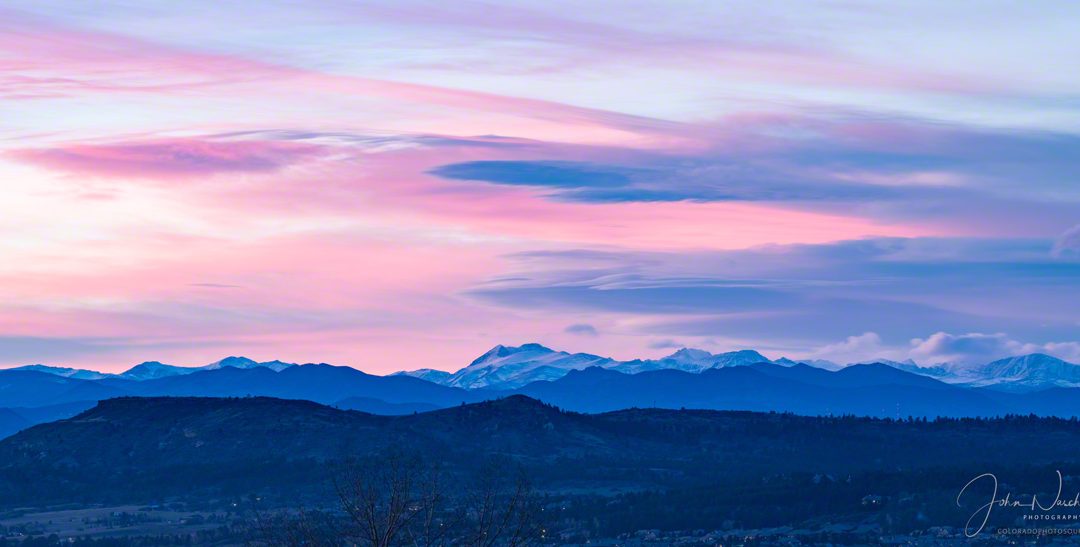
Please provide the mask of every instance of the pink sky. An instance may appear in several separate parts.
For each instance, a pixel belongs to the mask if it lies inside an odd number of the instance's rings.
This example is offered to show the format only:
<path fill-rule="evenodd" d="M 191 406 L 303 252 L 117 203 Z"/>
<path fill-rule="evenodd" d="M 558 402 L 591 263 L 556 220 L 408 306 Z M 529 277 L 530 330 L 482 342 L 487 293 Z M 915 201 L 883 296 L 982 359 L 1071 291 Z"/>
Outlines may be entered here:
<path fill-rule="evenodd" d="M 811 40 L 812 22 L 764 31 L 765 15 L 740 6 L 748 24 L 712 33 L 653 5 L 654 28 L 632 18 L 569 17 L 541 6 L 444 12 L 432 5 L 381 5 L 364 12 L 319 5 L 299 14 L 283 5 L 222 8 L 221 18 L 202 25 L 165 6 L 134 10 L 119 5 L 71 13 L 61 5 L 16 2 L 0 15 L 0 88 L 5 122 L 0 139 L 0 367 L 36 363 L 119 371 L 146 360 L 198 366 L 231 354 L 259 359 L 346 364 L 379 373 L 416 368 L 457 369 L 492 345 L 531 342 L 624 358 L 665 354 L 656 324 L 702 317 L 700 312 L 664 314 L 620 309 L 519 305 L 476 296 L 505 283 L 555 289 L 587 272 L 602 280 L 608 265 L 530 260 L 541 253 L 588 252 L 627 256 L 693 256 L 749 250 L 776 254 L 801 244 L 822 246 L 878 238 L 1054 238 L 1072 225 L 1064 213 L 1048 210 L 1034 223 L 987 223 L 967 207 L 999 208 L 1012 186 L 963 166 L 986 132 L 1024 118 L 1023 131 L 1058 132 L 1036 96 L 1001 110 L 1002 119 L 971 123 L 950 106 L 1033 94 L 1022 78 L 1007 79 L 942 60 L 918 66 L 863 35 Z M 765 351 L 811 354 L 837 340 L 717 331 L 673 336 L 716 351 L 753 345 Z M 878 13 L 820 15 L 830 25 L 880 22 Z M 654 281 L 669 285 L 714 274 L 691 267 Z M 1032 75 L 1067 92 L 1075 82 Z M 640 273 L 627 261 L 619 265 L 619 280 Z M 596 336 L 566 330 L 582 323 L 595 327 Z M 960 59 L 971 57 L 962 44 L 948 43 Z M 465 175 L 445 175 L 444 166 L 457 166 Z M 986 189 L 971 199 L 953 193 Z M 888 298 L 910 297 L 900 288 Z"/>

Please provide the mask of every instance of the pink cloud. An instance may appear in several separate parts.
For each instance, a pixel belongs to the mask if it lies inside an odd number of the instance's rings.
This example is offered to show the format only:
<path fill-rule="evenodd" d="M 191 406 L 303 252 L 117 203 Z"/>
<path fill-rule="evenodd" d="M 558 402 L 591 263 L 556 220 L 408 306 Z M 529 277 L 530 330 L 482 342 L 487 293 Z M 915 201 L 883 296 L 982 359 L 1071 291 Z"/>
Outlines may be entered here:
<path fill-rule="evenodd" d="M 397 105 L 413 105 L 425 116 L 423 130 L 440 130 L 430 105 L 487 116 L 455 116 L 444 125 L 448 132 L 459 134 L 502 133 L 557 140 L 631 143 L 645 139 L 648 143 L 684 146 L 707 138 L 708 130 L 701 126 L 532 98 L 512 97 L 493 93 L 324 72 L 230 54 L 183 49 L 113 33 L 75 29 L 16 14 L 2 13 L 0 24 L 0 97 L 31 99 L 120 92 L 181 95 L 212 90 L 215 95 L 272 97 L 323 96 L 347 101 L 364 96 Z M 497 27 L 509 22 L 555 39 L 573 38 L 607 59 L 612 50 L 623 52 L 628 44 L 665 60 L 708 66 L 710 71 L 756 79 L 827 85 L 981 93 L 988 89 L 958 79 L 862 64 L 828 52 L 766 46 L 751 47 L 729 42 L 647 35 L 607 26 L 535 18 L 510 9 L 496 9 L 474 24 Z M 419 15 L 406 10 L 392 10 L 379 16 L 412 22 L 410 17 Z M 464 24 L 451 17 L 450 24 Z"/>
<path fill-rule="evenodd" d="M 318 172 L 321 184 L 314 189 L 306 172 L 287 173 L 266 184 L 224 188 L 225 195 L 211 198 L 212 203 L 240 203 L 267 211 L 336 215 L 365 211 L 366 220 L 421 231 L 440 229 L 480 238 L 515 238 L 525 241 L 583 245 L 625 245 L 653 249 L 734 249 L 774 243 L 815 243 L 872 236 L 914 236 L 941 233 L 937 226 L 893 224 L 853 215 L 797 210 L 791 206 L 742 202 L 699 203 L 688 201 L 664 202 L 588 203 L 552 201 L 543 189 L 491 185 L 441 179 L 425 172 L 437 165 L 479 159 L 543 157 L 551 151 L 539 145 L 532 149 L 492 149 L 468 147 L 443 147 L 398 150 L 320 164 Z M 564 157 L 598 158 L 620 156 L 622 152 L 586 147 Z"/>
<path fill-rule="evenodd" d="M 0 97 L 11 99 L 33 99 L 77 96 L 89 93 L 144 93 L 176 95 L 213 88 L 224 96 L 243 94 L 264 97 L 283 95 L 294 101 L 299 94 L 320 94 L 346 99 L 369 97 L 400 104 L 445 107 L 492 114 L 489 120 L 454 118 L 455 130 L 477 134 L 497 132 L 537 136 L 560 134 L 556 126 L 574 125 L 576 137 L 623 138 L 637 134 L 662 135 L 675 133 L 683 124 L 639 116 L 536 99 L 513 97 L 491 93 L 328 73 L 227 54 L 193 51 L 108 32 L 73 29 L 15 13 L 0 11 Z M 427 129 L 434 123 L 431 110 L 425 110 Z M 504 131 L 496 131 L 491 124 L 497 122 Z"/>
<path fill-rule="evenodd" d="M 23 159 L 66 171 L 138 178 L 91 182 L 117 190 L 116 200 L 54 202 L 55 212 L 61 218 L 99 217 L 109 220 L 87 245 L 65 242 L 63 247 L 28 247 L 12 269 L 0 273 L 0 296 L 11 304 L 0 316 L 0 332 L 19 335 L 87 336 L 134 341 L 108 356 L 90 355 L 85 363 L 111 370 L 148 358 L 194 364 L 258 349 L 271 358 L 332 361 L 386 372 L 407 362 L 452 368 L 468 361 L 493 341 L 530 341 L 544 335 L 563 341 L 566 318 L 554 313 L 499 309 L 462 295 L 495 277 L 516 274 L 505 256 L 524 250 L 593 247 L 667 250 L 740 248 L 769 243 L 832 241 L 874 235 L 915 235 L 926 229 L 882 224 L 856 217 L 800 212 L 761 204 L 672 202 L 584 204 L 552 201 L 535 189 L 449 181 L 424 173 L 439 164 L 477 159 L 562 157 L 599 160 L 634 155 L 630 150 L 514 142 L 514 147 L 463 145 L 387 147 L 376 152 L 340 139 L 333 150 L 292 141 L 225 141 L 209 139 L 177 139 L 63 147 Z M 255 172 L 235 184 L 167 185 L 163 202 L 148 202 L 115 226 L 109 213 L 153 179 L 244 170 Z M 73 177 L 50 177 L 55 184 L 84 186 Z M 156 203 L 168 216 L 183 218 L 179 224 L 157 216 Z M 223 291 L 205 285 L 235 286 Z"/>
<path fill-rule="evenodd" d="M 10 153 L 13 158 L 42 167 L 81 174 L 123 177 L 168 177 L 211 174 L 227 172 L 271 172 L 322 153 L 323 147 L 299 143 L 271 141 L 212 141 L 196 139 L 169 139 L 137 142 L 96 145 L 76 144 L 53 148 L 17 150 Z"/>
<path fill-rule="evenodd" d="M 115 34 L 67 28 L 19 13 L 3 11 L 0 17 L 0 95 L 25 98 L 67 96 L 88 92 L 144 91 L 176 91 L 203 86 L 267 78 L 273 74 L 268 65 L 257 71 L 252 70 L 256 65 L 238 58 L 180 50 Z"/>
<path fill-rule="evenodd" d="M 643 30 L 552 14 L 536 9 L 465 2 L 452 5 L 364 5 L 361 9 L 341 8 L 342 16 L 387 25 L 416 26 L 437 32 L 453 30 L 469 36 L 501 41 L 520 40 L 525 37 L 535 40 L 544 54 L 524 53 L 528 58 L 511 57 L 509 62 L 501 56 L 495 56 L 488 67 L 497 66 L 511 73 L 530 72 L 529 67 L 542 62 L 540 72 L 610 65 L 613 59 L 692 69 L 706 68 L 712 77 L 723 75 L 788 83 L 893 90 L 909 90 L 966 94 L 1008 89 L 1002 81 L 991 82 L 897 66 L 884 66 L 832 48 L 824 43 L 784 44 L 773 37 L 775 27 L 714 29 L 708 34 L 667 30 Z M 423 66 L 450 69 L 461 67 L 431 63 Z M 657 20 L 664 20 L 663 14 L 657 14 Z"/>

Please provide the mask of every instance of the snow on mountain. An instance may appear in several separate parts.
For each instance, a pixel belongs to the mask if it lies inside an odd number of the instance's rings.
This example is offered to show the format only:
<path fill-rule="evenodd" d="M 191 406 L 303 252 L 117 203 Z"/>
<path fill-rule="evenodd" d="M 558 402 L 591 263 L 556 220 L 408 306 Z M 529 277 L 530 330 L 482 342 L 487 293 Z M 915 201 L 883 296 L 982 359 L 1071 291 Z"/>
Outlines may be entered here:
<path fill-rule="evenodd" d="M 798 364 L 802 364 L 826 370 L 835 371 L 845 367 L 843 366 L 831 361 L 820 359 L 806 359 L 794 360 L 786 357 L 782 357 L 772 361 L 775 364 L 788 367 L 794 366 Z"/>
<path fill-rule="evenodd" d="M 258 363 L 258 366 L 271 369 L 271 370 L 278 371 L 297 365 L 294 363 L 289 363 L 283 362 L 279 360 L 275 360 L 271 361 L 263 362 Z"/>
<path fill-rule="evenodd" d="M 981 365 L 968 365 L 947 363 L 930 366 L 920 366 L 910 360 L 902 362 L 883 360 L 876 361 L 904 371 L 932 377 L 943 382 L 971 387 L 987 387 L 999 390 L 1012 391 L 1033 391 L 1058 387 L 1080 387 L 1080 366 L 1045 354 L 1030 354 L 1005 358 Z"/>
<path fill-rule="evenodd" d="M 903 361 L 898 361 L 886 359 L 877 359 L 852 364 L 873 364 L 877 363 L 884 364 L 903 371 L 935 378 L 949 383 L 950 378 L 956 378 L 954 373 L 947 365 L 922 366 L 910 359 Z"/>
<path fill-rule="evenodd" d="M 516 389 L 532 382 L 556 380 L 575 370 L 598 367 L 628 374 L 667 369 L 696 373 L 712 369 L 767 363 L 790 367 L 800 363 L 828 370 L 838 370 L 846 367 L 824 360 L 795 360 L 782 357 L 774 361 L 753 350 L 744 350 L 715 354 L 700 349 L 683 348 L 659 359 L 620 361 L 592 354 L 557 351 L 536 343 L 528 343 L 517 347 L 497 345 L 457 372 L 425 369 L 393 373 L 410 376 L 437 384 L 468 389 Z M 1004 391 L 1026 392 L 1059 387 L 1080 387 L 1080 366 L 1045 354 L 1031 354 L 1001 359 L 981 365 L 940 364 L 923 367 L 911 360 L 901 361 L 878 359 L 863 363 L 879 363 L 904 371 L 967 387 L 983 387 Z M 242 369 L 263 368 L 278 371 L 297 365 L 280 361 L 259 362 L 245 357 L 231 356 L 201 367 L 181 367 L 154 361 L 143 362 L 118 375 L 65 367 L 57 367 L 38 364 L 16 367 L 10 370 L 42 372 L 61 378 L 92 380 L 114 378 L 141 381 L 229 367 Z"/>
<path fill-rule="evenodd" d="M 22 370 L 46 373 L 61 377 L 85 380 L 98 380 L 108 378 L 120 378 L 139 381 L 188 374 L 202 370 L 213 370 L 225 367 L 232 367 L 245 369 L 262 367 L 277 371 L 295 365 L 276 360 L 265 362 L 259 362 L 243 357 L 228 357 L 219 361 L 200 367 L 184 367 L 165 364 L 157 361 L 149 361 L 141 363 L 120 374 L 108 374 L 90 370 L 51 366 L 38 364 L 15 367 L 9 370 Z"/>
<path fill-rule="evenodd" d="M 448 380 L 452 375 L 452 373 L 444 371 L 427 368 L 410 371 L 401 371 L 393 373 L 392 375 L 398 375 L 409 376 L 421 379 L 438 384 L 442 384 Z"/>
<path fill-rule="evenodd" d="M 154 361 L 144 362 L 119 375 L 123 378 L 138 381 L 188 374 L 205 370 L 215 370 L 228 367 L 245 369 L 258 368 L 268 368 L 276 372 L 295 365 L 291 363 L 286 363 L 279 361 L 258 362 L 245 357 L 230 356 L 218 361 L 199 367 L 185 367 L 170 365 Z"/>
<path fill-rule="evenodd" d="M 659 359 L 640 359 L 621 361 L 584 353 L 572 354 L 555 350 L 533 343 L 515 347 L 498 345 L 479 357 L 466 367 L 454 373 L 427 369 L 400 373 L 424 379 L 439 384 L 470 389 L 482 388 L 514 389 L 535 381 L 559 379 L 572 370 L 579 370 L 594 366 L 628 374 L 667 369 L 696 373 L 711 369 L 751 365 L 764 362 L 790 367 L 800 363 L 823 369 L 836 371 L 847 367 L 828 361 L 780 358 L 774 361 L 753 350 L 744 350 L 715 354 L 700 349 L 683 348 Z M 904 361 L 877 359 L 854 364 L 884 364 L 903 371 L 933 378 L 948 383 L 973 387 L 990 387 L 1001 390 L 1030 391 L 1055 387 L 1080 387 L 1080 366 L 1047 355 L 1033 354 L 1003 359 L 979 366 L 963 366 L 952 364 L 921 365 L 909 359 Z"/>
<path fill-rule="evenodd" d="M 821 368 L 827 370 L 835 371 L 845 367 L 832 361 L 827 360 L 823 359 L 813 359 L 811 360 L 804 360 L 799 362 L 818 368 Z"/>
<path fill-rule="evenodd" d="M 993 387 L 997 389 L 1013 391 L 1030 391 L 1055 387 L 1080 387 L 1080 366 L 1045 354 L 1031 354 L 1000 359 L 972 369 L 962 371 L 958 373 L 959 380 L 976 387 Z"/>
<path fill-rule="evenodd" d="M 553 350 L 536 343 L 530 343 L 515 347 L 497 345 L 464 368 L 458 371 L 442 382 L 445 385 L 472 389 L 498 386 L 506 389 L 519 387 L 533 381 L 557 379 L 571 370 L 578 370 L 593 366 L 605 366 L 615 361 L 608 358 L 582 353 L 573 354 Z"/>
<path fill-rule="evenodd" d="M 882 359 L 872 359 L 849 363 L 848 366 L 862 364 L 885 364 L 897 368 L 908 366 L 918 366 L 915 362 L 910 359 L 904 362 L 887 359 Z"/>
<path fill-rule="evenodd" d="M 677 364 L 678 368 L 703 370 L 708 368 L 712 368 L 715 357 L 712 353 L 704 350 L 691 348 L 682 348 L 669 355 L 659 360 Z"/>
<path fill-rule="evenodd" d="M 724 353 L 714 355 L 714 364 L 712 368 L 717 368 L 737 366 L 744 366 L 759 363 L 769 363 L 773 362 L 756 351 L 752 350 L 741 350 L 737 351 Z"/>
<path fill-rule="evenodd" d="M 214 370 L 227 367 L 246 369 L 258 366 L 258 362 L 248 358 L 240 356 L 230 356 L 199 368 L 206 370 Z"/>
<path fill-rule="evenodd" d="M 721 368 L 735 366 L 744 366 L 762 362 L 771 363 L 772 361 L 753 350 L 745 350 L 716 354 L 700 349 L 682 348 L 668 356 L 654 360 L 636 360 L 621 362 L 616 362 L 606 368 L 630 374 L 653 370 L 672 369 L 695 373 L 714 368 Z"/>
<path fill-rule="evenodd" d="M 514 389 L 535 381 L 554 380 L 562 377 L 572 370 L 580 370 L 590 367 L 601 367 L 629 374 L 660 369 L 673 369 L 691 372 L 700 372 L 707 369 L 734 366 L 741 366 L 771 361 L 755 351 L 747 350 L 718 354 L 699 349 L 683 348 L 666 357 L 656 360 L 617 361 L 613 359 L 585 353 L 571 353 L 551 349 L 536 343 L 531 343 L 515 347 L 498 345 L 476 359 L 466 367 L 454 373 L 425 369 L 396 373 L 417 377 L 439 384 L 470 389 L 483 388 Z"/>
<path fill-rule="evenodd" d="M 279 371 L 294 365 L 293 363 L 287 363 L 277 360 L 265 362 L 260 362 L 241 356 L 231 356 L 198 368 L 198 370 L 214 370 L 222 368 L 229 367 L 244 369 L 259 368 L 268 368 L 275 371 Z"/>
<path fill-rule="evenodd" d="M 9 370 L 24 370 L 42 372 L 68 378 L 88 380 L 97 380 L 115 375 L 89 370 L 50 366 L 38 364 L 15 367 Z"/>
<path fill-rule="evenodd" d="M 127 379 L 141 381 L 179 375 L 189 374 L 198 370 L 197 368 L 187 367 L 182 367 L 166 364 L 156 361 L 150 361 L 141 363 L 120 374 L 120 377 Z"/>

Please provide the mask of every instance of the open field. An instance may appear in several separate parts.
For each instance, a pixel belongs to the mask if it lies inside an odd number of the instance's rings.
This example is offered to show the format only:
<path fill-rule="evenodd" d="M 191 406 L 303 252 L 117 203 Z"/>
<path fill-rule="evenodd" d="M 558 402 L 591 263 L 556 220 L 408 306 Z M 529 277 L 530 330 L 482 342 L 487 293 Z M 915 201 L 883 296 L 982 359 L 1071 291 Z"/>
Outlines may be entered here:
<path fill-rule="evenodd" d="M 145 536 L 194 534 L 226 526 L 239 517 L 222 512 L 201 512 L 172 510 L 154 507 L 131 505 L 119 505 L 69 509 L 43 510 L 38 509 L 9 511 L 0 515 L 0 537 L 17 538 L 35 535 L 55 535 L 62 539 L 80 537 L 100 538 L 122 536 Z"/>

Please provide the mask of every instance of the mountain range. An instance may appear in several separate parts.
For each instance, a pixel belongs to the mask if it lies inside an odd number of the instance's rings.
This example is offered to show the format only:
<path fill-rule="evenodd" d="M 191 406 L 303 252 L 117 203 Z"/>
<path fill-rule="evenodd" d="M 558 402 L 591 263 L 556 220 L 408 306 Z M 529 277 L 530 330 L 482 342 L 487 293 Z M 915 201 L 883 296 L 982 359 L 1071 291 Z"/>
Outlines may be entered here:
<path fill-rule="evenodd" d="M 234 356 L 200 367 L 179 367 L 148 361 L 117 375 L 38 365 L 0 370 L 0 438 L 34 424 L 72 416 L 105 399 L 129 396 L 201 396 L 224 397 L 263 396 L 305 400 L 383 415 L 412 414 L 521 393 L 578 412 L 599 412 L 634 407 L 692 408 L 791 412 L 808 415 L 850 414 L 885 417 L 920 416 L 994 416 L 1008 414 L 1030 414 L 1070 417 L 1080 413 L 1080 366 L 1041 354 L 1008 358 L 977 366 L 962 367 L 943 365 L 923 368 L 913 363 L 884 362 L 825 368 L 783 358 L 773 361 L 750 349 L 720 354 L 685 348 L 661 359 L 622 361 L 590 354 L 555 351 L 535 343 L 514 347 L 498 345 L 455 373 L 427 370 L 376 376 L 348 367 L 319 364 L 298 365 L 279 361 L 261 362 Z"/>
<path fill-rule="evenodd" d="M 245 369 L 256 368 L 268 368 L 275 371 L 279 371 L 295 364 L 278 361 L 260 362 L 244 357 L 231 356 L 204 366 L 194 367 L 185 367 L 166 364 L 156 361 L 149 361 L 141 363 L 119 374 L 111 374 L 90 370 L 57 367 L 38 364 L 16 367 L 6 370 L 42 372 L 58 376 L 83 380 L 99 380 L 109 378 L 118 378 L 132 380 L 144 380 L 161 378 L 171 376 L 183 375 L 205 370 L 214 370 L 228 367 Z"/>
<path fill-rule="evenodd" d="M 852 365 L 841 365 L 823 360 L 794 360 L 782 357 L 773 361 L 754 350 L 744 350 L 715 354 L 700 349 L 682 348 L 663 358 L 620 361 L 592 354 L 557 351 L 535 343 L 514 347 L 497 345 L 463 368 L 453 373 L 429 369 L 397 372 L 443 385 L 471 389 L 515 389 L 536 381 L 559 379 L 572 371 L 595 367 L 632 374 L 658 370 L 676 370 L 697 373 L 713 369 L 769 363 L 787 367 L 802 364 L 825 370 L 838 370 Z M 980 365 L 941 364 L 930 366 L 921 366 L 911 360 L 901 362 L 885 359 L 865 361 L 853 364 L 884 364 L 903 371 L 940 380 L 947 383 L 971 387 L 989 387 L 1000 390 L 1022 392 L 1061 387 L 1080 387 L 1080 366 L 1045 354 L 1031 354 L 1006 358 Z"/>
<path fill-rule="evenodd" d="M 969 387 L 989 387 L 997 390 L 1022 392 L 1061 387 L 1080 387 L 1080 366 L 1048 355 L 1038 353 L 1004 358 L 980 365 L 942 364 L 921 366 L 910 359 L 902 362 L 885 359 L 870 360 L 843 365 L 820 359 L 795 360 L 784 357 L 773 360 L 754 350 L 743 350 L 714 354 L 702 349 L 682 348 L 663 358 L 622 361 L 593 354 L 556 351 L 535 342 L 518 346 L 495 346 L 458 371 L 451 372 L 426 368 L 397 372 L 391 375 L 410 376 L 441 385 L 471 390 L 480 389 L 512 390 L 536 381 L 548 381 L 561 378 L 571 371 L 595 367 L 631 374 L 657 370 L 678 370 L 697 373 L 712 369 L 767 363 L 788 367 L 803 364 L 826 370 L 838 370 L 854 364 L 883 364 L 914 374 L 935 378 L 944 382 Z M 277 360 L 260 362 L 244 357 L 231 356 L 204 366 L 184 367 L 149 360 L 118 374 L 38 364 L 11 368 L 6 371 L 31 371 L 80 380 L 120 379 L 141 381 L 227 368 L 249 369 L 262 368 L 278 371 L 298 365 Z"/>
<path fill-rule="evenodd" d="M 632 374 L 646 371 L 671 369 L 697 373 L 708 369 L 752 364 L 771 361 L 756 351 L 746 350 L 717 354 L 698 349 L 683 348 L 664 358 L 653 360 L 618 361 L 611 358 L 585 353 L 572 353 L 557 351 L 535 343 L 514 347 L 498 345 L 477 358 L 467 366 L 453 373 L 424 369 L 396 373 L 420 378 L 444 385 L 472 389 L 490 388 L 497 389 L 514 389 L 536 381 L 555 380 L 564 376 L 571 371 L 597 367 Z"/>

